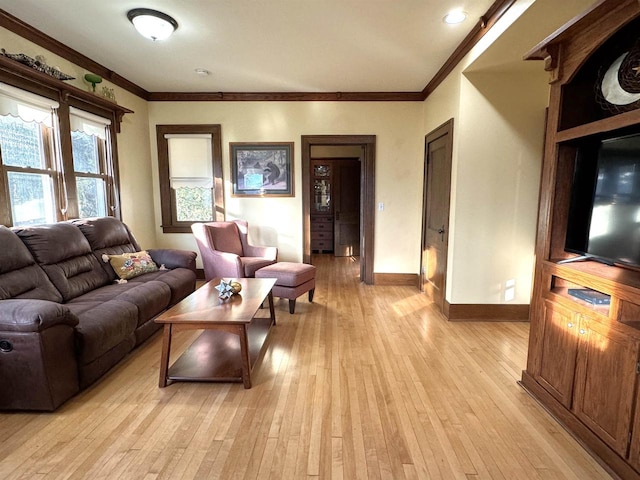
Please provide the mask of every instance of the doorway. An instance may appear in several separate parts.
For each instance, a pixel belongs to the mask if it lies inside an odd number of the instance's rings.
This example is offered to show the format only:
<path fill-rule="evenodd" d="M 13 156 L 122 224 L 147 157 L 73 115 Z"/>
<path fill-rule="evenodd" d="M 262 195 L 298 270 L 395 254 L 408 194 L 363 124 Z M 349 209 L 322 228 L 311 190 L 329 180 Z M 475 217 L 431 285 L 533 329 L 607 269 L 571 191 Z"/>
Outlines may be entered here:
<path fill-rule="evenodd" d="M 353 222 L 346 218 L 343 227 L 339 226 L 345 233 L 344 239 L 350 238 L 351 245 L 356 244 L 360 254 L 360 280 L 367 284 L 373 284 L 374 235 L 375 197 L 374 187 L 375 183 L 375 149 L 376 139 L 375 135 L 320 135 L 316 136 L 304 135 L 302 139 L 302 176 L 303 198 L 303 261 L 311 264 L 311 181 L 312 147 L 327 147 L 331 146 L 340 147 L 351 146 L 360 148 L 359 165 L 360 176 L 359 187 L 360 206 L 359 213 L 358 240 L 354 239 Z"/>
<path fill-rule="evenodd" d="M 311 253 L 327 253 L 343 257 L 347 256 L 360 257 L 360 220 L 361 204 L 360 200 L 361 168 L 361 147 L 329 147 L 312 147 L 310 186 L 311 195 L 310 214 L 311 236 Z M 345 153 L 358 156 L 350 158 L 336 156 L 324 157 L 328 154 L 337 155 Z"/>
<path fill-rule="evenodd" d="M 425 136 L 425 159 L 423 192 L 422 237 L 420 275 L 420 289 L 428 294 L 435 305 L 444 312 L 448 247 L 451 179 L 453 127 L 453 119 L 450 120 Z"/>

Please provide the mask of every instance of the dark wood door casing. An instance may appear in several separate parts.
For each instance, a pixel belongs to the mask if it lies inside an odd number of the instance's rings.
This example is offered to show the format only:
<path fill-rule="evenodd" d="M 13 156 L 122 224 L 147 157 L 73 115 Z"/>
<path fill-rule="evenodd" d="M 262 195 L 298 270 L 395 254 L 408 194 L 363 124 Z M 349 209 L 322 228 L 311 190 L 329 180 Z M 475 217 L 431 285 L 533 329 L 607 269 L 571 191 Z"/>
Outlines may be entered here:
<path fill-rule="evenodd" d="M 303 263 L 311 263 L 310 195 L 310 185 L 311 147 L 316 145 L 331 146 L 361 146 L 363 149 L 361 169 L 361 187 L 360 191 L 362 210 L 362 243 L 360 264 L 361 268 L 361 280 L 366 284 L 374 284 L 374 247 L 375 203 L 375 177 L 376 135 L 303 135 L 301 139 L 302 143 L 302 155 L 303 223 Z"/>

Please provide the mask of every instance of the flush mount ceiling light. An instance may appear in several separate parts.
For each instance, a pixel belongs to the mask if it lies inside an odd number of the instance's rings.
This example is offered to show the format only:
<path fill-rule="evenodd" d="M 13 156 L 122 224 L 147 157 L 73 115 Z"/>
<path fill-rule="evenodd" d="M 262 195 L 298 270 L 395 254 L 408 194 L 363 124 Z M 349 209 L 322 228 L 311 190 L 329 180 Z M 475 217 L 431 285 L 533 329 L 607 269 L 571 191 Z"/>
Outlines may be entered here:
<path fill-rule="evenodd" d="M 206 76 L 210 75 L 211 72 L 208 70 L 204 68 L 196 68 L 194 71 L 200 76 Z"/>
<path fill-rule="evenodd" d="M 463 11 L 459 10 L 454 11 L 450 12 L 443 18 L 444 23 L 449 24 L 458 24 L 464 21 L 467 17 L 467 13 Z"/>
<path fill-rule="evenodd" d="M 145 37 L 154 41 L 159 40 L 163 40 L 169 37 L 178 27 L 177 21 L 170 16 L 161 12 L 155 10 L 143 8 L 138 8 L 130 10 L 127 14 L 127 17 L 132 23 L 138 32 Z"/>

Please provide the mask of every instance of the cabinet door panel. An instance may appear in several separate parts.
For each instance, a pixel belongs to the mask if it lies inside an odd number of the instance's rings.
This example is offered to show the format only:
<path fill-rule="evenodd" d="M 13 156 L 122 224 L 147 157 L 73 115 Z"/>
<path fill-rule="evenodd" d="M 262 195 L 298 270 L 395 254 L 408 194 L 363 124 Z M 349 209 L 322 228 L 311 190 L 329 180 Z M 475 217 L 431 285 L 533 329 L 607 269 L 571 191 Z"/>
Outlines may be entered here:
<path fill-rule="evenodd" d="M 622 456 L 626 456 L 628 437 L 631 425 L 631 416 L 634 399 L 638 353 L 638 344 L 625 335 L 594 319 L 582 318 L 581 329 L 582 336 L 576 369 L 576 381 L 573 411 L 588 427 Z"/>
<path fill-rule="evenodd" d="M 553 396 L 566 407 L 570 409 L 572 397 L 578 340 L 578 326 L 571 311 L 549 301 L 545 301 L 543 317 L 543 333 L 541 338 L 539 360 L 535 376 L 536 380 Z"/>
<path fill-rule="evenodd" d="M 633 434 L 630 446 L 629 455 L 629 462 L 636 470 L 640 471 L 640 389 L 637 389 L 635 396 L 635 411 L 632 430 Z"/>

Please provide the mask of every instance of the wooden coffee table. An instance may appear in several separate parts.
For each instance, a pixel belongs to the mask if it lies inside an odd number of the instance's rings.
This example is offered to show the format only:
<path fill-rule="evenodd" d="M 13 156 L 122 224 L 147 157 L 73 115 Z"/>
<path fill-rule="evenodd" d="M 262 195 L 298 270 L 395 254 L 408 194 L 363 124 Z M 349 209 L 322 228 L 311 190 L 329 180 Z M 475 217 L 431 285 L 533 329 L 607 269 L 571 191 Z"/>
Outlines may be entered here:
<path fill-rule="evenodd" d="M 226 300 L 221 300 L 215 287 L 221 283 L 219 279 L 212 280 L 155 319 L 156 322 L 164 324 L 160 370 L 159 387 L 163 388 L 173 381 L 195 381 L 200 382 L 223 381 L 243 381 L 245 389 L 251 388 L 251 371 L 264 346 L 270 329 L 276 322 L 272 291 L 276 279 L 243 278 L 234 280 L 242 284 L 242 292 Z M 178 331 L 203 329 L 204 331 L 184 353 L 169 367 L 172 334 Z M 269 318 L 255 317 L 267 297 L 269 301 Z"/>

